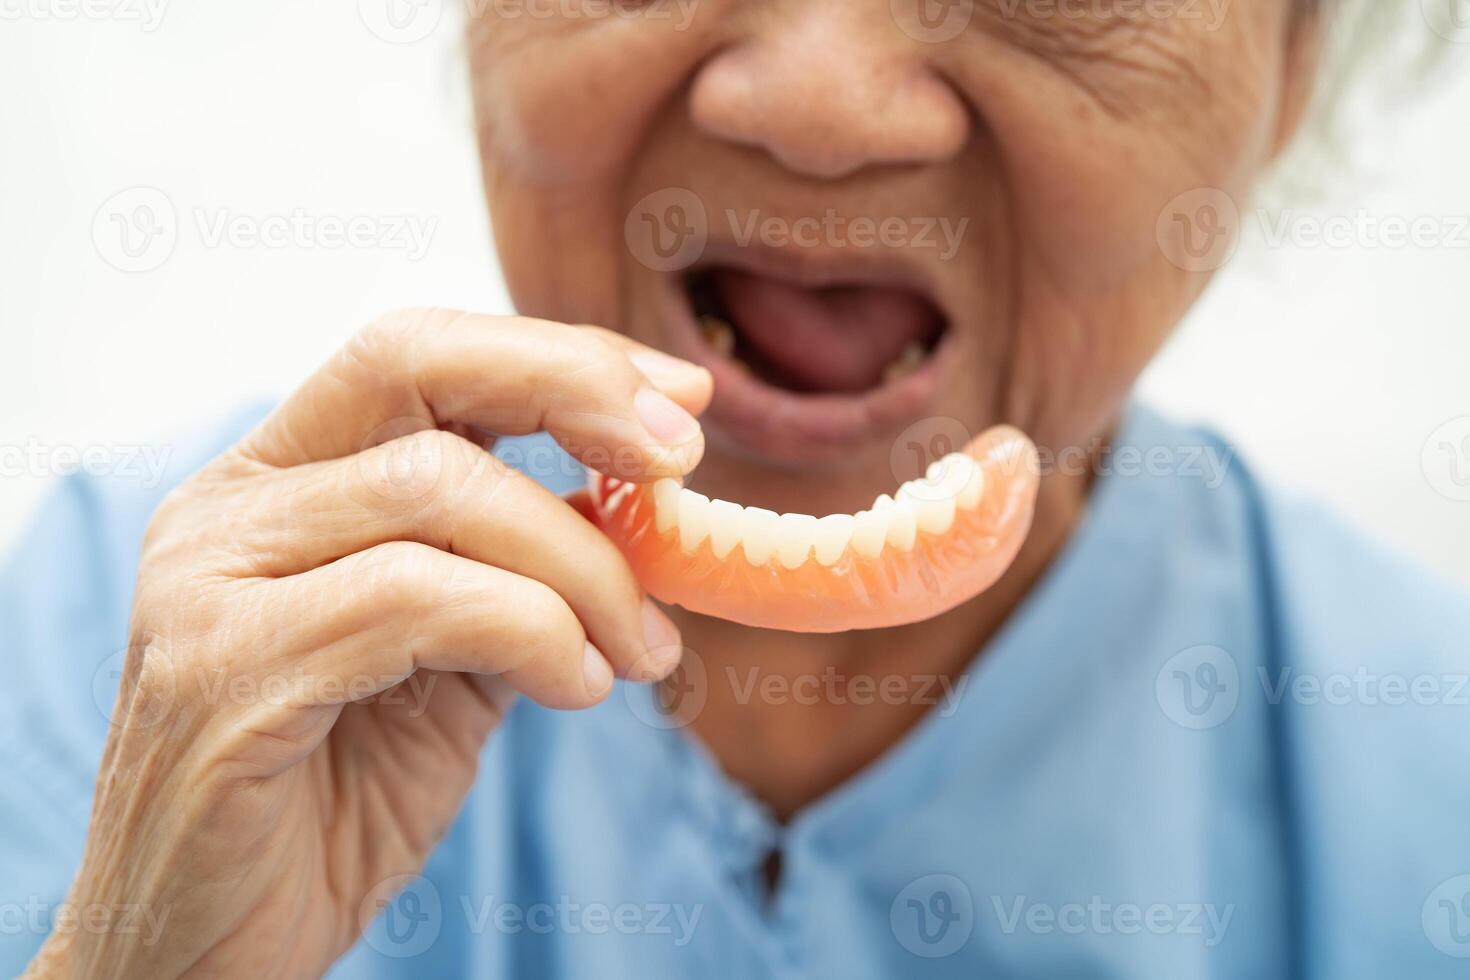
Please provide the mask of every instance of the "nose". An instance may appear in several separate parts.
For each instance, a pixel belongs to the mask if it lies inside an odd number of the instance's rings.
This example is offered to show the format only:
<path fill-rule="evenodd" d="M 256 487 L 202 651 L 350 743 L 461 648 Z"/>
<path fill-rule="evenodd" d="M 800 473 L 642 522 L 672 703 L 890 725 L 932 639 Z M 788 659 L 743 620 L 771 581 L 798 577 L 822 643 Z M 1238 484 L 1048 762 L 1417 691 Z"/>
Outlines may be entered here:
<path fill-rule="evenodd" d="M 889 5 L 838 0 L 834 3 L 782 4 L 781 15 L 717 52 L 699 68 L 689 96 L 694 124 L 713 137 L 763 149 L 790 170 L 813 177 L 835 179 L 874 165 L 927 163 L 944 160 L 958 153 L 969 138 L 971 121 L 967 106 L 957 92 L 925 62 L 922 49 L 905 36 L 887 15 Z"/>

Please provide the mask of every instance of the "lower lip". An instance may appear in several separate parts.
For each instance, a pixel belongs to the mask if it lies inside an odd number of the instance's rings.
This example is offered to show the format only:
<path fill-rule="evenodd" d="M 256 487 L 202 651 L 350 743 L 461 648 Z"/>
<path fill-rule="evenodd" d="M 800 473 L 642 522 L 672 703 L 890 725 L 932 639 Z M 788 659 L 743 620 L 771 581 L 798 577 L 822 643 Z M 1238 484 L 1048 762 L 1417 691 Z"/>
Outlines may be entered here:
<path fill-rule="evenodd" d="M 954 357 L 953 332 L 947 332 L 931 355 L 914 372 L 894 382 L 857 394 L 804 395 L 776 388 L 743 371 L 734 361 L 717 353 L 703 340 L 680 280 L 670 276 L 674 301 L 669 352 L 709 369 L 714 381 L 714 398 L 702 421 L 708 435 L 742 453 L 787 465 L 834 462 L 882 439 L 889 439 L 911 422 L 931 414 L 946 370 Z"/>

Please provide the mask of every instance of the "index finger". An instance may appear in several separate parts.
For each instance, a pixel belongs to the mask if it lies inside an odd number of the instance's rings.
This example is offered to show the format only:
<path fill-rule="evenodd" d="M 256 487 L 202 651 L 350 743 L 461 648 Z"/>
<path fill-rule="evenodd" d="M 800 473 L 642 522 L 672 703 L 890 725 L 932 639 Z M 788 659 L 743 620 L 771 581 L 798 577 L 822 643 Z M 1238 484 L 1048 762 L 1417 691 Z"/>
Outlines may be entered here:
<path fill-rule="evenodd" d="M 712 391 L 708 371 L 600 329 L 517 317 L 495 317 L 445 310 L 425 310 L 393 314 L 360 333 L 266 419 L 239 447 L 244 455 L 278 468 L 344 457 L 420 429 L 460 424 L 507 436 L 547 430 L 565 450 L 589 466 L 623 479 L 642 481 L 688 473 L 703 454 L 703 436 L 693 415 L 706 408 Z"/>

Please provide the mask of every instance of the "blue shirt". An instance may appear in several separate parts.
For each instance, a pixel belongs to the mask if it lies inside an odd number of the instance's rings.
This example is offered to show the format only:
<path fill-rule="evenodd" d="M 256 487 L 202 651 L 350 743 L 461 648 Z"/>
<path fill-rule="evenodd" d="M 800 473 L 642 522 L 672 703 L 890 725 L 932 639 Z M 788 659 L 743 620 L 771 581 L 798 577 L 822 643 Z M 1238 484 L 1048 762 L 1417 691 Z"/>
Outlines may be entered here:
<path fill-rule="evenodd" d="M 655 702 L 648 687 L 625 685 L 590 712 L 560 714 L 522 701 L 485 748 L 479 779 L 449 836 L 334 971 L 342 977 L 1192 977 L 1423 978 L 1470 976 L 1470 601 L 1342 527 L 1318 507 L 1269 493 L 1217 437 L 1132 409 L 1082 526 L 1035 590 L 952 690 L 937 689 L 927 718 L 867 770 L 781 826 L 677 723 L 698 708 L 698 671 L 689 671 L 685 706 Z M 254 423 L 253 412 L 174 458 L 162 486 L 71 477 L 44 506 L 0 573 L 0 974 L 19 971 L 42 942 L 81 856 L 95 771 L 108 726 L 141 533 L 163 492 Z M 781 852 L 780 886 L 768 896 L 760 869 L 773 848 Z"/>

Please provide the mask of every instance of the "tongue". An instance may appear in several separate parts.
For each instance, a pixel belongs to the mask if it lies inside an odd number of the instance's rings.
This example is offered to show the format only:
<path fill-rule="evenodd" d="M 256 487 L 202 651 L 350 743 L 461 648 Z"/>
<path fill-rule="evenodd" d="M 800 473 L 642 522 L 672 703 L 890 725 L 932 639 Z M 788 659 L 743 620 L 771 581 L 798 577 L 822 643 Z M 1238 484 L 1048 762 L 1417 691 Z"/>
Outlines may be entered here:
<path fill-rule="evenodd" d="M 938 311 L 924 298 L 908 290 L 881 286 L 805 287 L 738 270 L 724 269 L 714 272 L 714 281 L 742 345 L 778 374 L 780 380 L 802 389 L 823 392 L 856 392 L 877 386 L 882 380 L 884 368 L 898 358 L 909 344 L 926 344 L 941 329 Z"/>

